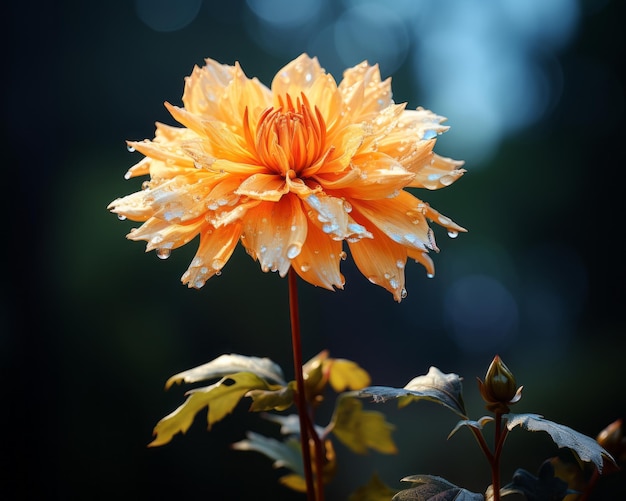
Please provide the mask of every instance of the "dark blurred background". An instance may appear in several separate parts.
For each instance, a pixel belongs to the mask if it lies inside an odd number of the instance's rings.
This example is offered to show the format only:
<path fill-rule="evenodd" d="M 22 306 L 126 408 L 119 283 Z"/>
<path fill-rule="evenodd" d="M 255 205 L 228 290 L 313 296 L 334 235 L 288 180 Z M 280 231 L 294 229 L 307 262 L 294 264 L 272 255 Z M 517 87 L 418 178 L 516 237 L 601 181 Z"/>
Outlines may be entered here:
<path fill-rule="evenodd" d="M 3 143 L 5 181 L 4 280 L 1 316 L 0 360 L 3 382 L 2 498 L 10 499 L 199 499 L 304 498 L 277 485 L 281 473 L 261 454 L 229 450 L 249 430 L 275 436 L 276 428 L 242 406 L 208 433 L 202 415 L 188 433 L 162 448 L 147 449 L 155 423 L 182 402 L 184 388 L 162 389 L 168 376 L 228 353 L 271 357 L 293 379 L 286 280 L 263 272 L 242 250 L 201 291 L 189 290 L 178 282 L 196 250 L 194 242 L 163 261 L 123 237 L 132 226 L 106 211 L 109 201 L 139 189 L 142 179 L 125 181 L 122 174 L 141 157 L 127 152 L 124 140 L 153 138 L 155 120 L 174 125 L 162 102 L 181 104 L 184 77 L 207 57 L 229 64 L 239 61 L 247 74 L 269 85 L 278 68 L 307 51 L 340 81 L 342 70 L 365 59 L 379 63 L 383 76 L 393 76 L 394 101 L 425 107 L 447 117 L 451 129 L 437 141 L 437 153 L 466 160 L 467 174 L 449 189 L 417 194 L 470 231 L 454 240 L 435 228 L 441 253 L 434 257 L 438 275 L 429 280 L 419 264 L 407 266 L 408 297 L 398 305 L 387 292 L 368 283 L 348 259 L 344 264 L 346 290 L 333 293 L 300 283 L 305 359 L 327 348 L 334 357 L 352 359 L 370 372 L 374 385 L 401 386 L 433 365 L 464 376 L 467 408 L 474 419 L 484 414 L 475 382 L 498 352 L 526 390 L 515 412 L 535 412 L 592 436 L 626 412 L 623 376 L 625 358 L 624 300 L 623 175 L 625 4 L 622 0 L 501 0 L 490 2 L 459 0 L 247 0 L 137 0 L 124 2 L 11 2 L 6 6 Z M 436 474 L 479 492 L 490 482 L 487 466 L 469 433 L 461 432 L 446 442 L 456 416 L 433 404 L 417 403 L 400 411 L 391 403 L 373 408 L 388 413 L 401 453 L 392 457 L 374 453 L 358 458 L 338 443 L 339 473 L 328 489 L 328 499 L 344 499 L 376 470 L 387 484 L 399 489 L 401 477 L 418 473 Z M 514 431 L 506 445 L 503 473 L 506 481 L 517 466 L 533 471 L 557 450 L 547 435 Z M 625 493 L 623 474 L 604 481 L 595 499 L 617 499 Z"/>

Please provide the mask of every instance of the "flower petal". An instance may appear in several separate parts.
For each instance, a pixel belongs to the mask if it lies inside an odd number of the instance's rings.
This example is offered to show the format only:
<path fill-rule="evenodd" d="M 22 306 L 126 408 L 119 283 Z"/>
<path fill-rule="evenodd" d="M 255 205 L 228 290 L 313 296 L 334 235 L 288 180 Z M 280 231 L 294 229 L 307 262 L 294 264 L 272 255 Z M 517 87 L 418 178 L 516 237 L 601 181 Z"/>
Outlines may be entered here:
<path fill-rule="evenodd" d="M 223 267 L 232 255 L 241 234 L 241 225 L 236 223 L 215 229 L 207 225 L 200 236 L 200 244 L 195 256 L 188 269 L 181 278 L 182 283 L 187 285 L 191 288 L 201 288 L 209 278 L 217 274 L 220 274 Z"/>
<path fill-rule="evenodd" d="M 343 200 L 320 193 L 318 194 L 312 194 L 303 199 L 306 205 L 318 215 L 316 217 L 321 226 L 322 231 L 330 237 L 336 240 L 342 240 L 347 239 L 354 240 L 362 238 L 371 238 L 371 234 L 361 225 L 357 223 L 350 217 L 348 213 L 352 208 L 345 204 Z"/>
<path fill-rule="evenodd" d="M 414 174 L 408 171 L 392 157 L 379 152 L 371 152 L 355 156 L 352 160 L 353 168 L 349 174 L 341 177 L 329 178 L 322 176 L 315 177 L 326 190 L 341 190 L 341 195 L 347 199 L 378 199 L 394 196 L 412 181 Z M 354 172 L 359 174 L 355 176 Z"/>
<path fill-rule="evenodd" d="M 283 278 L 291 265 L 291 261 L 299 255 L 306 240 L 308 226 L 300 199 L 294 195 L 282 197 L 278 202 L 262 202 L 256 207 L 250 209 L 243 222 L 242 244 L 253 258 L 258 259 L 263 271 L 278 271 Z"/>
<path fill-rule="evenodd" d="M 134 241 L 143 240 L 147 242 L 146 248 L 146 252 L 157 249 L 174 249 L 186 244 L 192 240 L 200 231 L 203 226 L 207 224 L 202 217 L 187 221 L 183 224 L 174 224 L 164 219 L 152 218 L 148 219 L 142 226 L 128 234 L 127 238 Z"/>
<path fill-rule="evenodd" d="M 342 289 L 345 282 L 344 278 L 340 272 L 340 266 L 342 242 L 331 239 L 312 221 L 308 221 L 308 231 L 305 242 L 299 255 L 293 259 L 292 265 L 297 274 L 304 280 L 316 286 L 322 287 L 334 291 L 334 287 Z"/>
<path fill-rule="evenodd" d="M 419 210 L 421 201 L 406 191 L 401 191 L 397 197 L 372 201 L 352 200 L 354 218 L 362 222 L 362 218 L 372 223 L 386 235 L 391 240 L 403 246 L 420 250 L 437 250 L 432 233 L 423 214 Z"/>
<path fill-rule="evenodd" d="M 338 86 L 342 94 L 345 101 L 352 112 L 351 119 L 355 121 L 368 119 L 388 106 L 392 104 L 391 79 L 389 78 L 382 82 L 378 64 L 371 66 L 365 61 L 344 71 L 343 79 Z"/>
<path fill-rule="evenodd" d="M 239 195 L 244 195 L 254 199 L 275 202 L 288 192 L 289 190 L 284 177 L 274 174 L 264 174 L 258 173 L 249 177 L 239 185 L 235 193 Z"/>
<path fill-rule="evenodd" d="M 275 97 L 287 95 L 298 97 L 302 92 L 306 92 L 318 79 L 326 74 L 320 65 L 316 57 L 311 58 L 306 54 L 302 54 L 279 70 L 272 81 L 271 86 L 271 91 Z M 274 102 L 275 106 L 278 104 L 278 100 Z"/>
<path fill-rule="evenodd" d="M 349 243 L 350 251 L 359 270 L 371 282 L 384 288 L 393 294 L 395 300 L 399 302 L 406 296 L 404 268 L 407 256 L 407 252 L 403 245 L 394 242 L 378 229 L 372 227 L 373 238 Z"/>
<path fill-rule="evenodd" d="M 456 161 L 450 158 L 442 157 L 434 153 L 432 153 L 431 161 L 418 170 L 414 179 L 409 185 L 411 187 L 425 188 L 433 190 L 445 187 L 450 185 L 463 175 L 466 171 L 460 168 L 464 163 L 463 161 Z"/>

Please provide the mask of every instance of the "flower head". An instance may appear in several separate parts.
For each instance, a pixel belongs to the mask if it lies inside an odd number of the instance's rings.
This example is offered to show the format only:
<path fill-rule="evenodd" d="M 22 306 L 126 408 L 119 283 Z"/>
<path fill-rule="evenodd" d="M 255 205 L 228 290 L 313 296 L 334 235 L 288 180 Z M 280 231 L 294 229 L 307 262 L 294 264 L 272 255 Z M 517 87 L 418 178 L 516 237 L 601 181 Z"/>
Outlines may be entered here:
<path fill-rule="evenodd" d="M 440 123 L 445 119 L 421 108 L 407 111 L 406 105 L 392 102 L 390 79 L 381 80 L 379 69 L 364 62 L 345 71 L 343 80 L 339 84 L 319 66 L 317 59 L 303 54 L 279 71 L 269 88 L 245 75 L 239 64 L 225 66 L 210 59 L 186 78 L 182 107 L 164 104 L 182 128 L 157 123 L 155 139 L 127 144 L 146 156 L 126 173 L 127 178 L 149 174 L 142 190 L 112 202 L 108 209 L 121 216 L 144 224 L 130 233 L 127 238 L 147 241 L 147 250 L 156 250 L 163 257 L 199 235 L 199 249 L 182 279 L 189 287 L 202 287 L 208 278 L 220 273 L 239 241 L 264 271 L 276 271 L 284 277 L 291 266 L 304 281 L 332 290 L 345 285 L 339 263 L 345 258 L 344 241 L 360 271 L 372 282 L 390 291 L 398 302 L 406 295 L 404 269 L 408 258 L 422 263 L 431 275 L 435 270 L 427 251 L 438 251 L 428 220 L 432 220 L 455 234 L 465 230 L 408 192 L 406 188 L 437 189 L 451 184 L 463 174 L 462 162 L 442 157 L 432 151 L 437 135 L 448 129 Z"/>

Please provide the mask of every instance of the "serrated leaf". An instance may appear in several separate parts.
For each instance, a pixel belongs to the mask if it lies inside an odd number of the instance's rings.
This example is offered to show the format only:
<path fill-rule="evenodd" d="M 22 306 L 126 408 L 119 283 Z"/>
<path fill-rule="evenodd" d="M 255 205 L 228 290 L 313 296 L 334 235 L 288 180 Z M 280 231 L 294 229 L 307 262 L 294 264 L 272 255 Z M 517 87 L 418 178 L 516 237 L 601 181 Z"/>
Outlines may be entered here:
<path fill-rule="evenodd" d="M 247 438 L 231 445 L 233 449 L 243 451 L 254 451 L 259 452 L 264 455 L 273 460 L 273 466 L 276 468 L 284 467 L 289 469 L 299 476 L 304 477 L 304 472 L 302 460 L 300 442 L 296 439 L 288 439 L 284 442 L 258 434 L 254 432 L 249 432 L 246 434 Z"/>
<path fill-rule="evenodd" d="M 263 417 L 269 421 L 279 424 L 281 426 L 280 431 L 282 435 L 300 435 L 300 428 L 299 417 L 297 414 L 283 415 L 273 414 L 269 414 L 264 414 Z M 317 434 L 321 437 L 324 433 L 324 429 L 318 425 L 314 425 Z"/>
<path fill-rule="evenodd" d="M 519 493 L 523 494 L 528 501 L 548 501 L 561 500 L 573 491 L 569 490 L 567 483 L 555 476 L 553 467 L 549 459 L 542 464 L 538 474 L 540 475 L 536 476 L 521 468 L 515 471 L 512 482 L 501 489 L 501 494 Z"/>
<path fill-rule="evenodd" d="M 385 416 L 379 412 L 363 410 L 363 403 L 352 395 L 344 393 L 337 400 L 336 406 L 329 426 L 336 437 L 345 445 L 355 452 L 361 454 L 367 453 L 368 448 L 379 452 L 389 454 L 396 453 L 397 449 L 391 437 L 394 426 L 385 421 Z"/>
<path fill-rule="evenodd" d="M 378 475 L 373 474 L 369 481 L 366 485 L 360 487 L 353 493 L 349 497 L 349 501 L 389 501 L 398 491 L 389 487 L 382 481 Z"/>
<path fill-rule="evenodd" d="M 485 497 L 481 494 L 472 492 L 457 486 L 440 477 L 428 475 L 414 475 L 401 479 L 405 482 L 412 482 L 418 486 L 398 492 L 392 499 L 392 501 L 484 501 Z"/>
<path fill-rule="evenodd" d="M 339 393 L 348 390 L 359 390 L 370 384 L 371 379 L 368 373 L 357 364 L 352 361 L 344 359 L 330 359 L 329 381 L 334 390 Z"/>
<path fill-rule="evenodd" d="M 494 421 L 494 418 L 490 416 L 482 416 L 478 421 L 470 420 L 462 420 L 458 422 L 454 428 L 449 434 L 447 438 L 451 438 L 461 427 L 467 426 L 475 428 L 481 430 L 486 423 Z"/>
<path fill-rule="evenodd" d="M 156 438 L 147 446 L 152 447 L 166 444 L 178 433 L 185 433 L 191 425 L 197 413 L 208 406 L 207 418 L 209 430 L 212 425 L 231 413 L 243 396 L 252 389 L 267 389 L 268 385 L 265 380 L 252 373 L 243 372 L 225 377 L 216 383 L 207 387 L 196 388 L 186 393 L 187 397 L 186 401 L 174 411 L 159 421 L 152 432 Z"/>
<path fill-rule="evenodd" d="M 384 402 L 391 399 L 400 399 L 400 407 L 404 406 L 413 401 L 422 400 L 428 400 L 443 405 L 463 418 L 467 418 L 462 395 L 462 378 L 456 374 L 445 374 L 435 367 L 431 367 L 426 375 L 416 377 L 410 381 L 402 388 L 398 388 L 379 386 L 370 386 L 357 393 L 359 397 L 372 397 L 375 402 Z"/>
<path fill-rule="evenodd" d="M 272 386 L 270 390 L 251 390 L 245 395 L 253 399 L 250 410 L 254 412 L 269 411 L 274 410 L 279 411 L 283 411 L 290 407 L 293 403 L 294 392 L 292 386 Z"/>
<path fill-rule="evenodd" d="M 282 385 L 286 385 L 281 367 L 268 358 L 263 358 L 233 354 L 224 354 L 209 362 L 200 366 L 181 372 L 169 378 L 166 383 L 165 388 L 168 389 L 175 383 L 193 383 L 221 377 L 240 372 L 250 372 L 268 381 L 272 381 Z"/>
<path fill-rule="evenodd" d="M 541 416 L 536 414 L 508 414 L 504 416 L 507 420 L 506 426 L 510 431 L 517 426 L 519 426 L 530 431 L 543 431 L 549 434 L 558 447 L 563 447 L 571 449 L 581 460 L 594 463 L 601 474 L 605 458 L 614 464 L 615 462 L 611 455 L 604 448 L 600 446 L 596 440 L 566 426 L 545 419 Z"/>

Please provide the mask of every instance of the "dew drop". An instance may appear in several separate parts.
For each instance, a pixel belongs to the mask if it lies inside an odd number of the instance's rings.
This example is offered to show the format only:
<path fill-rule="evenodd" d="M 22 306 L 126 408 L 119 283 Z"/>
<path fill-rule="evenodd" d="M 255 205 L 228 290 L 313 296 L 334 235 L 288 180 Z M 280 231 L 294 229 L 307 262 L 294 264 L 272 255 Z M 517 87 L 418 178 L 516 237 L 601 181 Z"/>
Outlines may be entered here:
<path fill-rule="evenodd" d="M 131 174 L 130 171 L 129 171 L 124 174 L 124 179 L 128 180 L 131 178 Z"/>
<path fill-rule="evenodd" d="M 437 133 L 435 130 L 429 129 L 424 131 L 422 139 L 425 140 L 429 140 L 434 138 L 437 137 Z"/>
<path fill-rule="evenodd" d="M 120 221 L 123 221 L 127 219 L 125 215 L 121 214 L 118 214 L 117 216 Z"/>
<path fill-rule="evenodd" d="M 211 266 L 213 269 L 218 271 L 222 269 L 225 263 L 224 260 L 216 258 L 212 261 Z"/>
<path fill-rule="evenodd" d="M 345 251 L 341 251 L 339 255 L 340 259 L 343 261 L 345 261 L 347 258 L 347 253 Z"/>
<path fill-rule="evenodd" d="M 290 244 L 287 249 L 287 253 L 286 254 L 289 259 L 293 259 L 299 255 L 301 251 L 301 244 L 297 243 L 293 243 L 295 244 Z"/>
<path fill-rule="evenodd" d="M 343 206 L 346 213 L 348 213 L 352 212 L 352 206 L 349 202 L 344 200 L 343 202 Z"/>
<path fill-rule="evenodd" d="M 434 274 L 432 273 L 427 273 L 427 278 L 434 278 Z"/>
<path fill-rule="evenodd" d="M 396 263 L 397 268 L 399 269 L 403 269 L 405 267 L 405 263 L 401 260 L 397 260 Z"/>
<path fill-rule="evenodd" d="M 406 298 L 408 294 L 407 290 L 404 288 L 401 289 L 400 295 L 402 299 Z"/>
<path fill-rule="evenodd" d="M 303 272 L 305 272 L 309 271 L 311 267 L 309 263 L 302 263 L 300 267 L 300 270 Z"/>
<path fill-rule="evenodd" d="M 171 250 L 166 248 L 159 248 L 156 250 L 156 254 L 158 258 L 164 260 L 170 257 L 171 253 Z"/>
<path fill-rule="evenodd" d="M 136 151 L 135 147 L 131 145 L 127 145 L 127 150 L 132 153 Z"/>
<path fill-rule="evenodd" d="M 451 230 L 447 232 L 449 237 L 454 239 L 455 238 L 458 236 L 458 231 L 455 231 Z"/>

